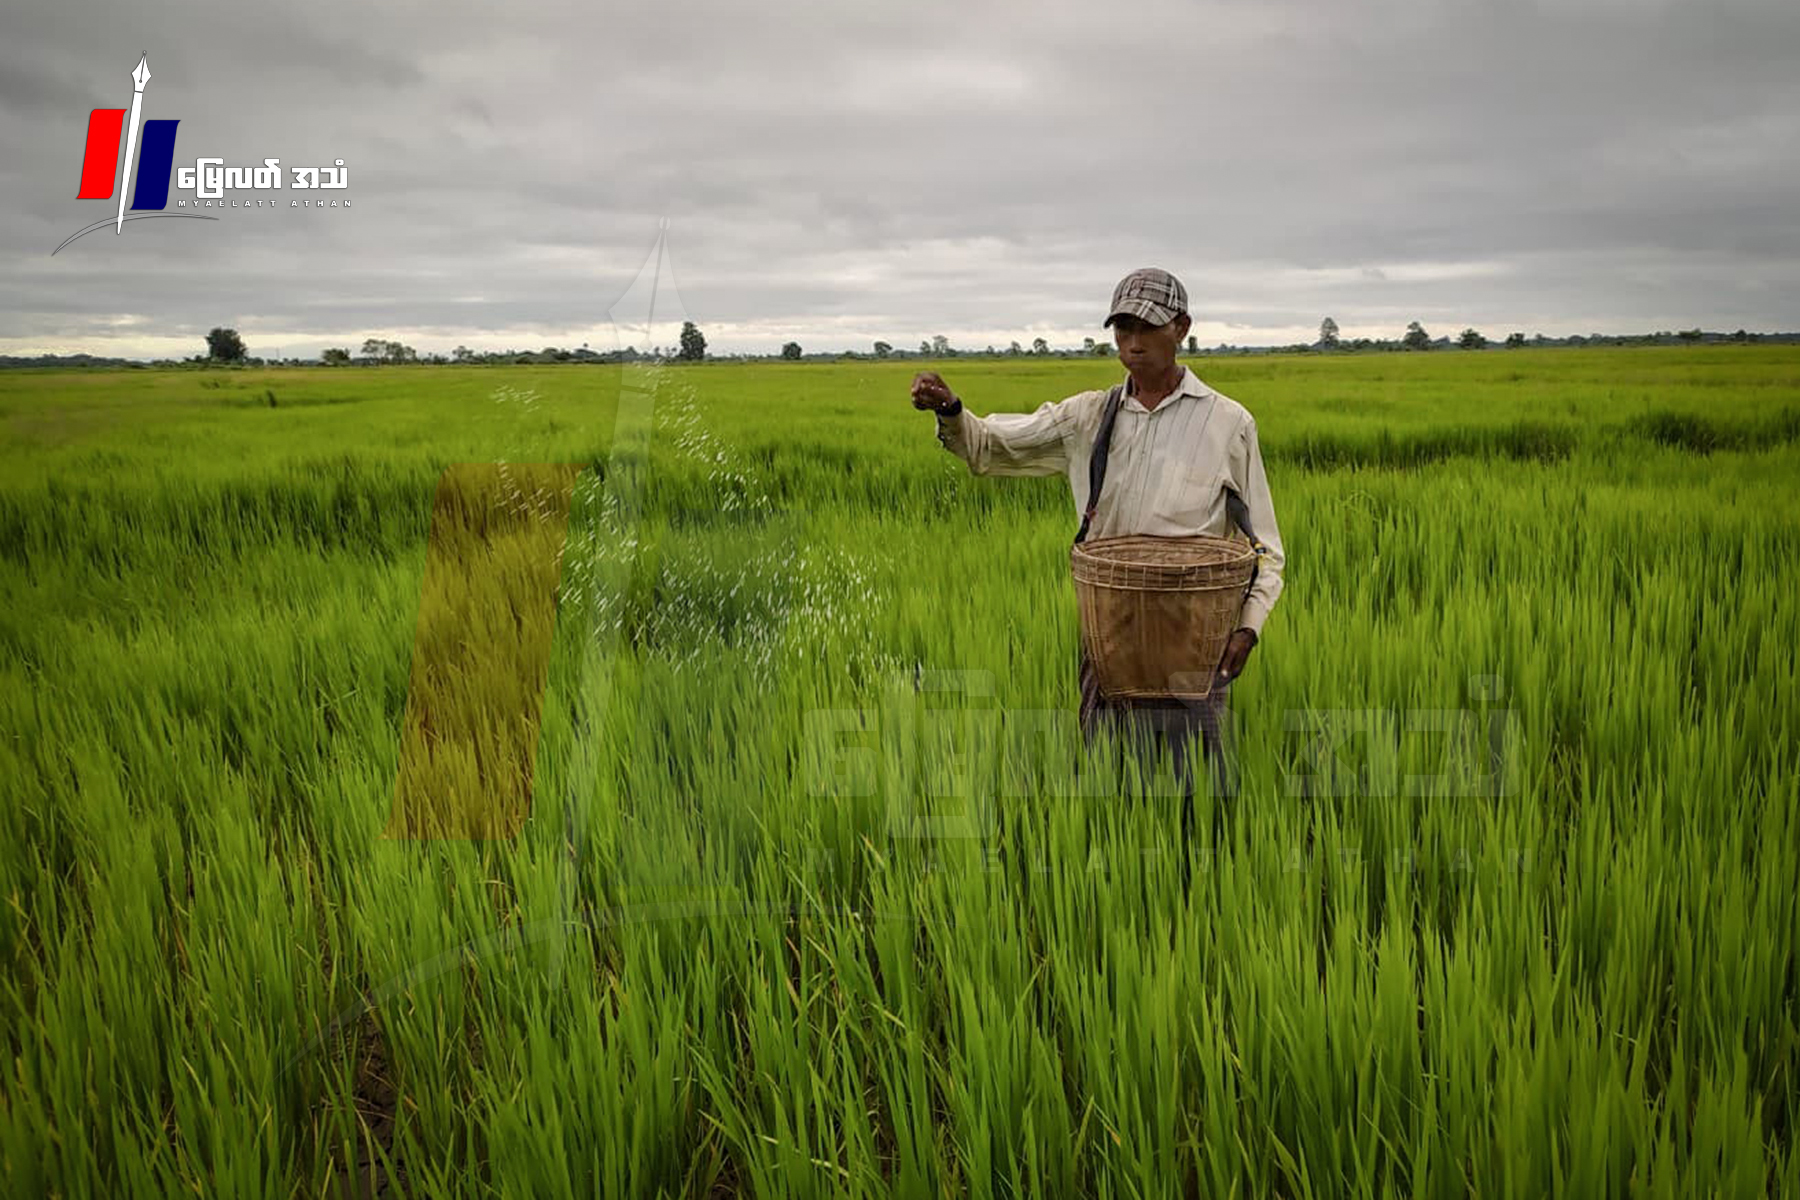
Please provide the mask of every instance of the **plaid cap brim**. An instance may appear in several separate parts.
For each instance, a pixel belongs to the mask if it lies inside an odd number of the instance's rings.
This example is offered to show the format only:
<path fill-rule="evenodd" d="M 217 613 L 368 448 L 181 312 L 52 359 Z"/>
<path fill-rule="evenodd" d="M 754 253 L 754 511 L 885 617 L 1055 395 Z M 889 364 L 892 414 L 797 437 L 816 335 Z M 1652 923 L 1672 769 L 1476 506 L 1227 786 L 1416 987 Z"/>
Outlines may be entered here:
<path fill-rule="evenodd" d="M 1165 325 L 1182 315 L 1180 311 L 1157 304 L 1145 299 L 1135 298 L 1121 301 L 1118 308 L 1106 318 L 1102 328 L 1109 327 L 1118 317 L 1126 315 L 1134 316 L 1156 326 Z"/>

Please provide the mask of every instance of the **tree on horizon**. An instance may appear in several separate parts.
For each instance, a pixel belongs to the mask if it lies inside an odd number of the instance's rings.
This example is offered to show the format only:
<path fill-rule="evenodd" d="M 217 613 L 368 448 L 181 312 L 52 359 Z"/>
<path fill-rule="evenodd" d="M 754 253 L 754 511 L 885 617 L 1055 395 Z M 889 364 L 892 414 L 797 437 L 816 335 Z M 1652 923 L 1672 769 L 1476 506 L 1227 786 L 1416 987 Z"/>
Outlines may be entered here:
<path fill-rule="evenodd" d="M 680 349 L 676 357 L 683 361 L 697 362 L 705 360 L 706 340 L 693 321 L 684 321 L 679 336 Z"/>
<path fill-rule="evenodd" d="M 215 361 L 230 362 L 241 362 L 246 356 L 246 348 L 241 338 L 235 329 L 220 327 L 215 327 L 206 336 L 209 357 Z"/>

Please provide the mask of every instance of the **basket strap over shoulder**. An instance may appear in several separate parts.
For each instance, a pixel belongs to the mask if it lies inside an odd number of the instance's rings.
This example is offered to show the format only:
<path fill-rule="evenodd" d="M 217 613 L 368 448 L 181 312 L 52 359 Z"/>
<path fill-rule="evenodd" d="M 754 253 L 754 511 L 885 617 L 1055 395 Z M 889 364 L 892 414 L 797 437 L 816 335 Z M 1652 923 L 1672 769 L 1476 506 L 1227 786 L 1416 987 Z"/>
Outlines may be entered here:
<path fill-rule="evenodd" d="M 1264 550 L 1264 544 L 1259 541 L 1253 530 L 1249 519 L 1247 505 L 1237 490 L 1228 485 L 1224 488 L 1227 513 L 1231 520 L 1245 535 L 1255 549 L 1261 554 Z"/>
<path fill-rule="evenodd" d="M 1247 505 L 1238 491 L 1228 485 L 1224 488 L 1227 513 L 1232 522 L 1244 533 L 1256 555 L 1246 592 L 1254 587 L 1262 558 L 1267 552 L 1267 546 L 1257 538 L 1249 519 Z"/>
<path fill-rule="evenodd" d="M 1107 467 L 1111 439 L 1118 411 L 1122 404 L 1124 384 L 1116 384 L 1108 391 L 1089 464 L 1089 490 L 1088 503 L 1074 541 L 1079 546 L 1085 539 L 1096 511 Z"/>

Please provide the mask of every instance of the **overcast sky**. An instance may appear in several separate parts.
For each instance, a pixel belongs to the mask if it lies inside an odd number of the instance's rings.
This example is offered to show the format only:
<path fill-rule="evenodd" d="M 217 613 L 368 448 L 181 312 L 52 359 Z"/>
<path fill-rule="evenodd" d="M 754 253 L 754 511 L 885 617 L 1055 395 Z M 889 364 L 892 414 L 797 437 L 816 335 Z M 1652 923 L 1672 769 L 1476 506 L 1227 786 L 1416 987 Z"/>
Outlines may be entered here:
<path fill-rule="evenodd" d="M 1200 344 L 1309 341 L 1327 314 L 1350 336 L 1397 336 L 1416 318 L 1433 334 L 1566 333 L 1800 328 L 1800 12 L 1795 0 L 1558 0 L 1536 3 L 1315 2 L 1067 4 L 728 2 L 606 4 L 74 2 L 15 5 L 0 43 L 1 353 L 194 354 L 213 325 L 235 326 L 254 354 L 307 356 L 376 335 L 433 350 L 645 343 L 609 319 L 666 222 L 678 313 L 697 321 L 715 351 L 866 349 L 877 338 L 908 348 L 939 332 L 961 347 L 1099 336 L 1112 284 L 1131 267 L 1161 264 L 1187 283 Z M 174 159 L 348 167 L 350 209 L 296 210 L 288 176 L 275 209 L 223 210 L 218 221 L 140 220 L 51 249 L 117 203 L 75 199 L 90 109 L 128 106 L 139 53 L 150 62 L 143 117 L 180 119 Z"/>

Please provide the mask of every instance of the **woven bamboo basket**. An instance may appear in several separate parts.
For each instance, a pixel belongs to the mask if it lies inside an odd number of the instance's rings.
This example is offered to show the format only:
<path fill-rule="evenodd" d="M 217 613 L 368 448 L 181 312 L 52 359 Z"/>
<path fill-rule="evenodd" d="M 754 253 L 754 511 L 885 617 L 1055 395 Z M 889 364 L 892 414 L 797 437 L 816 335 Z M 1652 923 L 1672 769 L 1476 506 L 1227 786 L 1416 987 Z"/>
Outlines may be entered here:
<path fill-rule="evenodd" d="M 1103 694 L 1110 699 L 1203 699 L 1211 695 L 1220 661 L 1231 633 L 1237 626 L 1257 555 L 1248 542 L 1233 538 L 1202 536 L 1176 538 L 1136 535 L 1078 543 L 1071 553 L 1083 645 Z"/>

